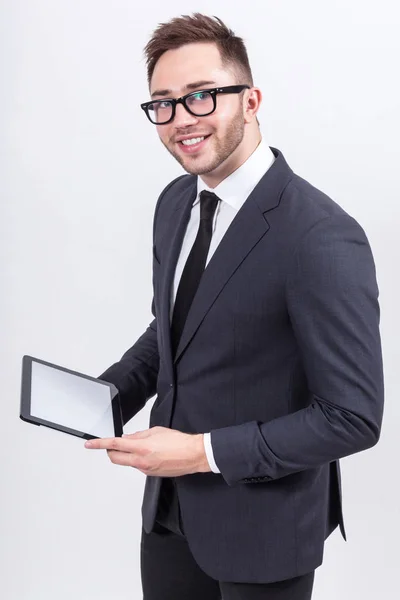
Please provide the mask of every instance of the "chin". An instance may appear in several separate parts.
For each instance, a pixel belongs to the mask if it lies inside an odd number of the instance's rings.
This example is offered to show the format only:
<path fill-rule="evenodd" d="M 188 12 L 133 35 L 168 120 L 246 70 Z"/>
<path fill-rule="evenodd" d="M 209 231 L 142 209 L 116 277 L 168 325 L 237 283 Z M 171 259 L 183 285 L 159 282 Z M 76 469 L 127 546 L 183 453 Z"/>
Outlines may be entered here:
<path fill-rule="evenodd" d="M 197 167 L 199 168 L 193 167 L 189 167 L 185 165 L 182 165 L 185 170 L 188 174 L 196 176 L 211 173 L 212 169 Z"/>
<path fill-rule="evenodd" d="M 199 160 L 197 163 L 195 160 L 189 161 L 183 161 L 179 160 L 181 165 L 189 174 L 194 175 L 199 175 L 208 174 L 218 169 L 221 164 L 221 161 L 215 162 L 205 161 Z"/>

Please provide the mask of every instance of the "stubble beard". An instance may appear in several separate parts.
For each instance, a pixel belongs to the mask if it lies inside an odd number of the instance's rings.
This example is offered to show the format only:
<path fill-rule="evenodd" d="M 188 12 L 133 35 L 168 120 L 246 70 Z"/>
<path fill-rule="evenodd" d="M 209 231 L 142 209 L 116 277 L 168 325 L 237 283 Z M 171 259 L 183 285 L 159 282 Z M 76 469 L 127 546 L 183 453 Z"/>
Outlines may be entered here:
<path fill-rule="evenodd" d="M 183 156 L 175 151 L 165 143 L 163 143 L 172 156 L 179 162 L 186 172 L 192 175 L 200 175 L 210 173 L 219 167 L 236 149 L 242 141 L 244 134 L 244 125 L 242 109 L 241 107 L 231 121 L 223 138 L 219 138 L 216 133 L 212 133 L 212 149 L 211 156 L 208 160 L 207 151 L 202 152 L 200 156 Z M 197 160 L 199 164 L 196 164 Z"/>

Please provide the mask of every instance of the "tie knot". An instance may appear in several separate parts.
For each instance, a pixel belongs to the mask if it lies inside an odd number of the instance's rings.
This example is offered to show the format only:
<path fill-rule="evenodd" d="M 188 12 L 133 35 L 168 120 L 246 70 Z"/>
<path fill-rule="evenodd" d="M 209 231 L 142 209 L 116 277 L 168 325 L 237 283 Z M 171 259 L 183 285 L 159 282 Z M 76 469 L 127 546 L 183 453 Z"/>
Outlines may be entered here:
<path fill-rule="evenodd" d="M 200 194 L 200 219 L 212 220 L 217 206 L 220 199 L 216 194 L 207 190 L 203 190 Z"/>

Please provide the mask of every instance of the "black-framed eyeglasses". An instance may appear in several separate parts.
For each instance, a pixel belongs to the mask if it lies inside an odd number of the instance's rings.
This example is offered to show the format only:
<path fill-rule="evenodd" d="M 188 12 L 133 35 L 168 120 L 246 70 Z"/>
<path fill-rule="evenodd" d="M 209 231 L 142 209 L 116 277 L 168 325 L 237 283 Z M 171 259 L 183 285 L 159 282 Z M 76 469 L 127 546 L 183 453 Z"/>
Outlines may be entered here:
<path fill-rule="evenodd" d="M 181 103 L 189 113 L 195 116 L 207 116 L 214 112 L 216 108 L 216 98 L 217 94 L 222 94 L 239 93 L 245 89 L 250 89 L 250 85 L 231 85 L 217 88 L 201 90 L 189 93 L 177 99 L 172 98 L 168 98 L 146 102 L 140 105 L 145 112 L 148 118 L 153 124 L 160 125 L 166 124 L 170 122 L 174 119 L 176 111 L 176 104 Z"/>

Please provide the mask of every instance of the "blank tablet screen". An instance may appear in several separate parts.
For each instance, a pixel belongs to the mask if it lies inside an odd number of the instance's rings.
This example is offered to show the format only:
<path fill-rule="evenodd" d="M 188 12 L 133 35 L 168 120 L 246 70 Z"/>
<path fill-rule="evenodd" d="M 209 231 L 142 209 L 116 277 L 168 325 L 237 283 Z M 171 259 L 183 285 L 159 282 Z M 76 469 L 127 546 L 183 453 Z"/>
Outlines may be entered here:
<path fill-rule="evenodd" d="M 115 437 L 112 405 L 109 387 L 99 382 L 94 381 L 36 362 L 32 360 L 31 393 L 31 415 L 38 418 L 98 437 Z"/>

